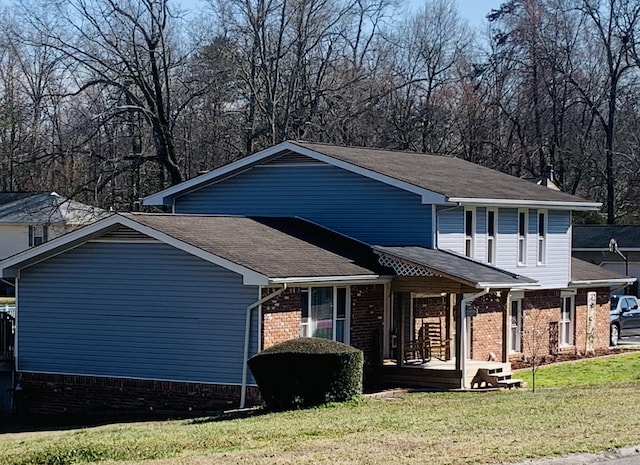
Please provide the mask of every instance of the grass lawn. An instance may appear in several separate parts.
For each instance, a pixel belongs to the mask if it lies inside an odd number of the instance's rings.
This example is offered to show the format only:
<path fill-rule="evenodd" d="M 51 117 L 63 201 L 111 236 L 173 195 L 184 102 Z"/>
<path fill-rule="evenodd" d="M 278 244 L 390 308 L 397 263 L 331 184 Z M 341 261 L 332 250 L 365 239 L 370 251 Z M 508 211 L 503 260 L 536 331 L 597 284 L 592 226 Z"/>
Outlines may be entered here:
<path fill-rule="evenodd" d="M 594 452 L 640 443 L 640 352 L 614 357 L 540 368 L 538 372 L 538 391 L 534 393 L 527 389 L 501 392 L 466 393 L 415 393 L 300 411 L 260 414 L 238 418 L 215 418 L 122 424 L 54 432 L 0 434 L 0 464 L 68 464 L 101 462 L 107 464 L 266 464 L 480 464 L 516 461 L 534 457 L 561 455 L 582 451 Z"/>

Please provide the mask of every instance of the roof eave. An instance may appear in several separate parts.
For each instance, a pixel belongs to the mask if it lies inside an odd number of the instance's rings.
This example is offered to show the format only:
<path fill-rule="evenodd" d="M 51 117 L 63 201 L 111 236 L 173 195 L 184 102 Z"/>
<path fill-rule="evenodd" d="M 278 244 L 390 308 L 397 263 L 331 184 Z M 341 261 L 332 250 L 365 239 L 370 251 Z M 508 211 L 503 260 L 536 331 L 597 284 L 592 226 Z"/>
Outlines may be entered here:
<path fill-rule="evenodd" d="M 541 286 L 538 282 L 515 283 L 497 283 L 485 282 L 481 282 L 474 285 L 478 289 L 484 289 L 488 288 L 493 289 L 516 289 L 518 290 L 523 289 L 528 289 Z"/>
<path fill-rule="evenodd" d="M 558 201 L 525 200 L 517 199 L 500 199 L 478 198 L 454 197 L 449 197 L 447 202 L 473 206 L 489 206 L 518 207 L 541 208 L 551 208 L 557 210 L 598 211 L 603 204 L 596 202 L 580 202 Z"/>
<path fill-rule="evenodd" d="M 314 277 L 310 276 L 304 277 L 276 277 L 268 279 L 270 284 L 281 284 L 285 283 L 289 284 L 296 283 L 304 284 L 321 283 L 359 283 L 359 284 L 371 282 L 387 282 L 393 279 L 394 276 L 373 274 L 371 275 L 364 275 L 326 276 Z"/>
<path fill-rule="evenodd" d="M 128 227 L 178 249 L 239 274 L 243 277 L 243 285 L 269 285 L 269 278 L 263 274 L 218 256 L 166 234 L 158 230 L 138 222 L 129 217 L 115 214 L 103 220 L 54 239 L 36 247 L 17 254 L 0 262 L 0 277 L 18 277 L 20 269 L 31 266 L 97 238 L 119 225 Z"/>
<path fill-rule="evenodd" d="M 631 284 L 636 281 L 636 278 L 623 278 L 619 279 L 592 280 L 577 280 L 568 282 L 568 287 L 574 287 L 578 288 L 591 287 L 597 286 L 598 287 L 609 287 L 619 285 L 627 285 Z"/>

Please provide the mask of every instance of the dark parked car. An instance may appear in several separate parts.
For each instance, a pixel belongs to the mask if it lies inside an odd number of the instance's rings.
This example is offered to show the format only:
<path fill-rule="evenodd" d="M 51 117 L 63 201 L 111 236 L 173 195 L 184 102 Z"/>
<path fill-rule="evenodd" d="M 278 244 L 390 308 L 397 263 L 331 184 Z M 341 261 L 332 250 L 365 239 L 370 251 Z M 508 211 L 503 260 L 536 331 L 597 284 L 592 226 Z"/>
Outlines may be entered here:
<path fill-rule="evenodd" d="M 640 336 L 640 311 L 637 297 L 626 295 L 614 295 L 611 299 L 610 322 L 610 342 L 612 346 L 616 346 L 620 338 L 632 336 Z"/>

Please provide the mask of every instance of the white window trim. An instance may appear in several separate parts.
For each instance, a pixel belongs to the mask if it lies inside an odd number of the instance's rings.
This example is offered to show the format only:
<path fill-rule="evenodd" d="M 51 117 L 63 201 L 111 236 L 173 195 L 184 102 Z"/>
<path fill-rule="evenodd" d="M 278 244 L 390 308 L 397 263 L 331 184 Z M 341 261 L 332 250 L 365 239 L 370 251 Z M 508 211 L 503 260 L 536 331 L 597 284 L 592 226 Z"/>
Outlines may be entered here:
<path fill-rule="evenodd" d="M 351 309 L 351 285 L 326 286 L 318 285 L 316 286 L 310 286 L 301 288 L 301 291 L 306 290 L 307 298 L 307 307 L 309 312 L 311 312 L 311 289 L 316 288 L 332 288 L 333 295 L 332 299 L 332 340 L 336 341 L 336 332 L 337 326 L 336 322 L 341 320 L 337 318 L 338 302 L 338 294 L 337 290 L 340 288 L 346 289 L 345 296 L 345 309 L 344 328 L 345 332 L 343 341 L 346 345 L 350 343 Z M 309 328 L 311 328 L 311 316 L 306 323 L 301 321 L 300 330 L 300 335 L 303 337 L 309 337 Z"/>
<path fill-rule="evenodd" d="M 575 293 L 569 292 L 561 292 L 561 301 L 560 316 L 558 324 L 558 344 L 559 348 L 572 347 L 575 345 L 574 337 L 575 327 Z M 566 314 L 565 309 L 565 303 L 569 301 L 570 308 L 568 313 L 569 317 L 568 319 L 564 318 Z"/>
<path fill-rule="evenodd" d="M 473 259 L 475 256 L 475 247 L 476 225 L 477 220 L 475 207 L 464 207 L 464 219 L 463 223 L 464 227 L 464 236 L 463 255 Z M 471 236 L 467 236 L 467 212 L 471 212 L 472 216 L 471 232 Z M 470 244 L 469 251 L 469 255 L 467 255 L 467 242 L 471 243 Z"/>
<path fill-rule="evenodd" d="M 537 228 L 536 233 L 537 238 L 536 253 L 536 260 L 538 266 L 543 266 L 547 264 L 547 256 L 548 234 L 548 211 L 543 209 L 537 210 L 537 217 L 536 224 Z M 542 213 L 544 216 L 544 221 L 543 228 L 544 236 L 540 236 L 540 216 Z M 539 259 L 542 257 L 542 260 Z"/>
<path fill-rule="evenodd" d="M 523 311 L 523 293 L 516 293 L 512 294 L 509 306 L 509 323 L 508 342 L 509 354 L 517 354 L 522 353 L 522 338 L 523 320 L 524 316 Z M 517 305 L 517 330 L 515 334 L 515 341 L 514 338 L 514 334 L 512 321 L 513 305 L 515 302 Z M 519 348 L 519 350 L 515 350 L 514 347 Z"/>
<path fill-rule="evenodd" d="M 45 224 L 37 224 L 29 226 L 28 230 L 29 238 L 29 247 L 34 247 L 42 244 L 48 241 L 48 226 Z M 39 239 L 39 241 L 36 240 Z"/>
<path fill-rule="evenodd" d="M 528 239 L 529 217 L 529 213 L 527 209 L 518 209 L 517 215 L 517 229 L 516 233 L 517 243 L 517 266 L 527 266 Z M 520 220 L 521 214 L 524 214 L 524 236 L 520 236 Z M 522 251 L 522 257 L 521 254 L 521 249 Z"/>
<path fill-rule="evenodd" d="M 486 259 L 488 264 L 496 265 L 497 257 L 497 252 L 498 210 L 497 208 L 488 208 L 486 212 L 486 225 L 487 254 Z M 492 212 L 494 217 L 494 235 L 489 237 L 489 213 Z M 490 241 L 493 242 L 492 247 L 489 246 Z"/>

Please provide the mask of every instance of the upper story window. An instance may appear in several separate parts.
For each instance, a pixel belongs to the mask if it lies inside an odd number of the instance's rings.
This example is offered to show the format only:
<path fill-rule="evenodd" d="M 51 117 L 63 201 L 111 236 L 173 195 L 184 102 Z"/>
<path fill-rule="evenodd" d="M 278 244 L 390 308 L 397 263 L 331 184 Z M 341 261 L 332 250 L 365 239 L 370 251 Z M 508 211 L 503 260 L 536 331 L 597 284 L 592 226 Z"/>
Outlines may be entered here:
<path fill-rule="evenodd" d="M 527 210 L 519 210 L 518 213 L 518 265 L 526 265 L 527 245 Z"/>
<path fill-rule="evenodd" d="M 46 225 L 37 225 L 33 226 L 29 226 L 29 247 L 37 246 L 45 242 L 47 242 L 48 238 L 48 229 Z"/>
<path fill-rule="evenodd" d="M 470 257 L 474 257 L 474 247 L 475 225 L 475 210 L 471 208 L 465 209 L 464 214 L 465 245 L 464 252 L 465 256 Z"/>
<path fill-rule="evenodd" d="M 334 340 L 345 343 L 349 342 L 348 322 L 350 317 L 347 287 L 311 287 L 301 289 L 300 293 L 301 305 L 301 321 L 300 336 L 305 337 L 316 337 Z"/>
<path fill-rule="evenodd" d="M 538 211 L 538 222 L 537 259 L 538 264 L 542 265 L 546 263 L 546 257 L 547 235 L 547 215 L 545 211 Z"/>
<path fill-rule="evenodd" d="M 496 264 L 496 242 L 497 220 L 497 211 L 493 209 L 489 209 L 487 212 L 487 229 L 486 233 L 487 241 L 487 263 L 492 264 Z"/>

